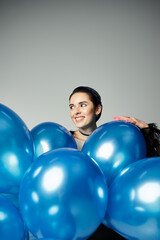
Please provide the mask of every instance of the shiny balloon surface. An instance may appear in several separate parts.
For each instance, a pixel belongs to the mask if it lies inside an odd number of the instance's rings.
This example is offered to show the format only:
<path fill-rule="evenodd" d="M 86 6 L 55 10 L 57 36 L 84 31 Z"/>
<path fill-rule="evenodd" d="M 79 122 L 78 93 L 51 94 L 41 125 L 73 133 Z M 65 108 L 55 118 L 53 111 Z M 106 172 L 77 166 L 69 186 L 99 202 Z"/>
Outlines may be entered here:
<path fill-rule="evenodd" d="M 124 168 L 129 164 L 145 157 L 146 157 L 146 145 L 145 140 L 140 130 L 133 124 L 122 121 L 114 121 L 102 125 L 95 130 L 88 138 L 83 146 L 82 151 L 87 154 L 98 163 L 102 170 L 106 178 L 107 182 L 109 186 L 117 174 Z"/>
<path fill-rule="evenodd" d="M 60 125 L 56 123 L 52 122 L 44 122 L 34 127 L 31 131 L 32 136 L 34 144 L 35 152 L 35 158 L 39 157 L 42 154 L 46 152 L 60 148 L 68 147 L 77 149 L 77 145 L 72 135 L 67 129 Z"/>
<path fill-rule="evenodd" d="M 4 198 L 4 197 L 0 195 L 0 239 L 3 240 L 12 240 L 10 239 L 19 240 L 24 240 L 25 238 L 24 224 L 22 219 L 18 211 L 14 205 L 8 200 Z"/>
<path fill-rule="evenodd" d="M 20 117 L 13 111 L 4 105 L 0 104 L 0 193 L 18 193 L 20 183 L 23 176 L 27 169 L 30 165 L 33 159 L 33 143 L 31 135 L 27 127 Z"/>
<path fill-rule="evenodd" d="M 120 175 L 116 177 L 109 189 L 109 200 L 108 204 L 107 213 L 105 219 L 111 227 L 114 230 L 123 236 L 127 239 L 142 240 L 149 240 L 153 239 L 156 240 L 160 239 L 160 157 L 156 157 L 152 158 L 148 158 L 136 162 L 130 165 L 122 171 Z"/>
<path fill-rule="evenodd" d="M 65 148 L 61 148 L 45 153 L 35 160 L 25 175 L 21 184 L 19 198 L 21 212 L 24 220 L 28 228 L 33 235 L 40 238 L 51 238 L 67 240 L 85 239 L 96 230 L 104 217 L 107 205 L 108 191 L 104 175 L 97 164 L 85 154 L 75 149 Z"/>
<path fill-rule="evenodd" d="M 41 238 L 41 240 L 60 240 L 62 239 L 52 238 Z M 34 239 L 37 240 L 38 240 L 38 238 Z"/>

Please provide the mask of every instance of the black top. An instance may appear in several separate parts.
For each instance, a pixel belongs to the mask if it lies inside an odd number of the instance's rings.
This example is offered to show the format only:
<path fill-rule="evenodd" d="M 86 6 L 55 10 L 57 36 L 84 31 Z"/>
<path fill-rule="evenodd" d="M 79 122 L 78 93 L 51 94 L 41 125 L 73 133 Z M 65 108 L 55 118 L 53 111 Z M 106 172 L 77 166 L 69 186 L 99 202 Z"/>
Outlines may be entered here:
<path fill-rule="evenodd" d="M 146 128 L 140 129 L 145 139 L 147 147 L 147 157 L 153 157 L 160 156 L 160 131 L 157 127 L 156 124 L 152 123 L 150 123 L 148 128 Z"/>

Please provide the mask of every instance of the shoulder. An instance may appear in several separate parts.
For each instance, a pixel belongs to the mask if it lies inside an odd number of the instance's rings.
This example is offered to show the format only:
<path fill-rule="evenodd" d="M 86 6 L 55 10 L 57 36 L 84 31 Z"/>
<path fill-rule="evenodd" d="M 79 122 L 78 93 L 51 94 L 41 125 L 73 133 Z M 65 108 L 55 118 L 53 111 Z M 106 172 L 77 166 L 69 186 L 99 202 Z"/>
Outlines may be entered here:
<path fill-rule="evenodd" d="M 74 135 L 75 131 L 70 130 L 72 131 L 69 132 L 73 135 Z"/>

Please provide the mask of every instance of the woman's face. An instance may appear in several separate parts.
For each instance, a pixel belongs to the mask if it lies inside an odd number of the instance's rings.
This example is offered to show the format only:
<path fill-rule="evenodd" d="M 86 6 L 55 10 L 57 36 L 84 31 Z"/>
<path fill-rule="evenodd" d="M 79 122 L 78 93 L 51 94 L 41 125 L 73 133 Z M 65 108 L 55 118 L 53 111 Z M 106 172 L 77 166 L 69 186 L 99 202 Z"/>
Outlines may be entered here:
<path fill-rule="evenodd" d="M 69 107 L 70 105 L 70 116 L 76 127 L 84 129 L 91 128 L 95 126 L 96 124 L 96 114 L 100 113 L 95 108 L 95 107 L 88 94 L 83 92 L 78 92 L 73 94 L 70 100 Z"/>

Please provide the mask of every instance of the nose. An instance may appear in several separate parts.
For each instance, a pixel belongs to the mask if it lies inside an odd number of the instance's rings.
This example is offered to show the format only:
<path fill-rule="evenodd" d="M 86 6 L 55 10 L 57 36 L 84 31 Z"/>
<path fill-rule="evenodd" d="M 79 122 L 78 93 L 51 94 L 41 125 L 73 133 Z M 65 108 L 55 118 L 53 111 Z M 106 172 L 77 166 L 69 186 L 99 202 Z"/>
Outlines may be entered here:
<path fill-rule="evenodd" d="M 80 108 L 81 107 L 76 107 L 75 110 L 75 115 L 77 115 L 81 113 Z"/>

